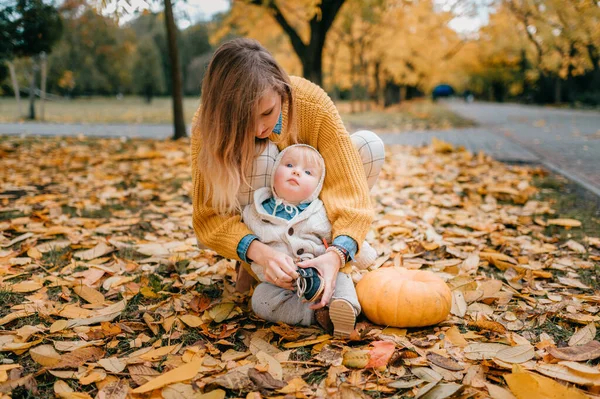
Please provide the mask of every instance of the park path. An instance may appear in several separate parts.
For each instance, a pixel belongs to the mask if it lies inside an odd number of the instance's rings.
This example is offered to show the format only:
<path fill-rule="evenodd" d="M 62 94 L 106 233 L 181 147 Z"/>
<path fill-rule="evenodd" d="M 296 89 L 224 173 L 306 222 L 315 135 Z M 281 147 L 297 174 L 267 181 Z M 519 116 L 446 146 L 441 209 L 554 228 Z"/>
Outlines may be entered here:
<path fill-rule="evenodd" d="M 546 107 L 511 104 L 481 103 L 468 103 L 455 100 L 446 102 L 447 106 L 460 115 L 475 121 L 479 125 L 475 128 L 455 129 L 440 131 L 414 132 L 382 136 L 385 142 L 391 144 L 419 145 L 429 143 L 434 136 L 457 145 L 462 145 L 474 152 L 483 150 L 499 160 L 511 162 L 540 163 L 576 182 L 600 196 L 600 112 L 591 111 L 560 109 Z"/>
<path fill-rule="evenodd" d="M 600 112 L 560 109 L 512 104 L 478 103 L 467 103 L 457 100 L 445 102 L 447 106 L 455 112 L 478 123 L 478 127 L 421 132 L 380 133 L 386 144 L 400 144 L 417 146 L 429 143 L 435 137 L 465 147 L 473 152 L 484 151 L 501 161 L 524 163 L 540 163 L 553 170 L 562 174 L 600 196 Z M 65 135 L 74 136 L 81 135 L 97 137 L 132 137 L 163 139 L 170 137 L 172 133 L 172 125 L 84 124 L 0 123 L 0 134 L 37 135 Z"/>

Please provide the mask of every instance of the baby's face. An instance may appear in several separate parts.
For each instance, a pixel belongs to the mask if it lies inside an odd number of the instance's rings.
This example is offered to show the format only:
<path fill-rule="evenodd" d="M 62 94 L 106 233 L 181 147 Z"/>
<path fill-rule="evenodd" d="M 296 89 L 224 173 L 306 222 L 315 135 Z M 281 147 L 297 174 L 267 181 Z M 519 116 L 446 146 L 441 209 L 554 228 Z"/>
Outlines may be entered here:
<path fill-rule="evenodd" d="M 310 149 L 289 149 L 284 155 L 275 172 L 274 181 L 274 188 L 277 195 L 286 201 L 294 204 L 298 204 L 309 197 L 316 189 L 321 177 L 321 169 L 319 165 L 312 160 L 310 156 L 304 156 L 303 151 L 311 151 Z"/>

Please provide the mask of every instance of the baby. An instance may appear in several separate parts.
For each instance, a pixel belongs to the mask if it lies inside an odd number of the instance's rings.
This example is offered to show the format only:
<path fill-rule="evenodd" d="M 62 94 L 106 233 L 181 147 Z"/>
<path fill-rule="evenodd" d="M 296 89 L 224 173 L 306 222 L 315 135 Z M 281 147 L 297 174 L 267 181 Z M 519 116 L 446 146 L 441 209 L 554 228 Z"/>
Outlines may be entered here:
<path fill-rule="evenodd" d="M 325 178 L 325 167 L 323 159 L 316 149 L 307 145 L 300 144 L 288 147 L 279 154 L 273 167 L 274 172 L 271 177 L 271 186 L 255 190 L 254 201 L 243 209 L 243 220 L 259 239 L 263 243 L 299 261 L 315 258 L 325 253 L 327 249 L 326 243 L 331 243 L 331 225 L 327 216 L 323 202 L 318 198 Z M 298 270 L 302 277 L 297 280 L 298 296 L 291 291 L 266 282 L 263 267 L 252 263 L 251 269 L 262 282 L 257 286 L 252 297 L 252 306 L 255 313 L 266 320 L 291 324 L 310 325 L 321 321 L 316 318 L 307 301 L 316 301 L 321 296 L 323 283 L 314 268 Z M 329 307 L 329 315 L 336 336 L 348 336 L 353 329 L 356 317 L 361 312 L 353 282 L 348 274 L 338 273 L 334 292 Z M 376 259 L 376 252 L 365 241 L 353 264 L 360 268 L 367 268 Z"/>

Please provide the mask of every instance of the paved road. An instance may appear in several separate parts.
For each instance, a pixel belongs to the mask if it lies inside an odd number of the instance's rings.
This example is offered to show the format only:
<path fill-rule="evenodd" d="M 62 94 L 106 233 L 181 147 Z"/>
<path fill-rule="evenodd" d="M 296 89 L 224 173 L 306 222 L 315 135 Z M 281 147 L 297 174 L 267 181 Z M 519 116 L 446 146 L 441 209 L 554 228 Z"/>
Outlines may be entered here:
<path fill-rule="evenodd" d="M 575 181 L 600 196 L 600 112 L 588 111 L 577 111 L 544 107 L 509 104 L 475 103 L 468 104 L 458 100 L 446 102 L 450 108 L 461 115 L 476 121 L 480 125 L 475 128 L 455 129 L 440 131 L 414 132 L 381 135 L 386 143 L 393 144 L 421 145 L 429 142 L 435 137 L 463 146 L 474 152 L 482 150 L 503 161 L 533 163 L 541 163 Z M 41 135 L 81 135 L 101 137 L 140 137 L 164 139 L 170 137 L 173 131 L 171 125 L 139 125 L 109 124 L 103 125 L 18 123 L 14 124 L 0 124 L 0 134 Z"/>
<path fill-rule="evenodd" d="M 403 135 L 383 136 L 386 142 L 414 145 L 430 141 L 433 136 L 464 146 L 473 151 L 484 150 L 500 160 L 518 162 L 539 162 L 575 181 L 600 196 L 600 112 L 549 108 L 545 107 L 510 104 L 475 103 L 469 104 L 459 101 L 450 101 L 446 104 L 456 113 L 475 121 L 480 125 L 476 128 L 447 130 L 449 131 L 411 132 Z"/>

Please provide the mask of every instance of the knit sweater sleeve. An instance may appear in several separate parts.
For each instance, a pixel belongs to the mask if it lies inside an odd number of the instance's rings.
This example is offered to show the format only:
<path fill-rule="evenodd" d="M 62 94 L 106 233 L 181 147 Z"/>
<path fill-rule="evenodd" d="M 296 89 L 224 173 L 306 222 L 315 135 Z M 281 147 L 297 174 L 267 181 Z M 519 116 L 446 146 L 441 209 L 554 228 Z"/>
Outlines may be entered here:
<path fill-rule="evenodd" d="M 333 102 L 323 91 L 319 102 L 319 113 L 316 120 L 318 128 L 317 148 L 324 158 L 326 166 L 326 174 L 321 197 L 332 225 L 332 237 L 335 238 L 343 235 L 348 236 L 355 240 L 359 247 L 359 251 L 371 226 L 373 219 L 373 211 L 363 165 L 357 150 L 356 150 Z"/>
<path fill-rule="evenodd" d="M 244 237 L 252 232 L 241 220 L 241 215 L 237 214 L 225 215 L 218 214 L 215 209 L 208 204 L 204 204 L 205 188 L 205 184 L 202 170 L 197 167 L 197 159 L 201 144 L 200 133 L 197 127 L 197 119 L 199 112 L 197 110 L 192 126 L 191 148 L 192 178 L 193 186 L 192 190 L 193 212 L 193 227 L 198 240 L 204 245 L 215 251 L 220 255 L 230 259 L 241 260 L 237 253 L 237 248 L 239 243 Z"/>

